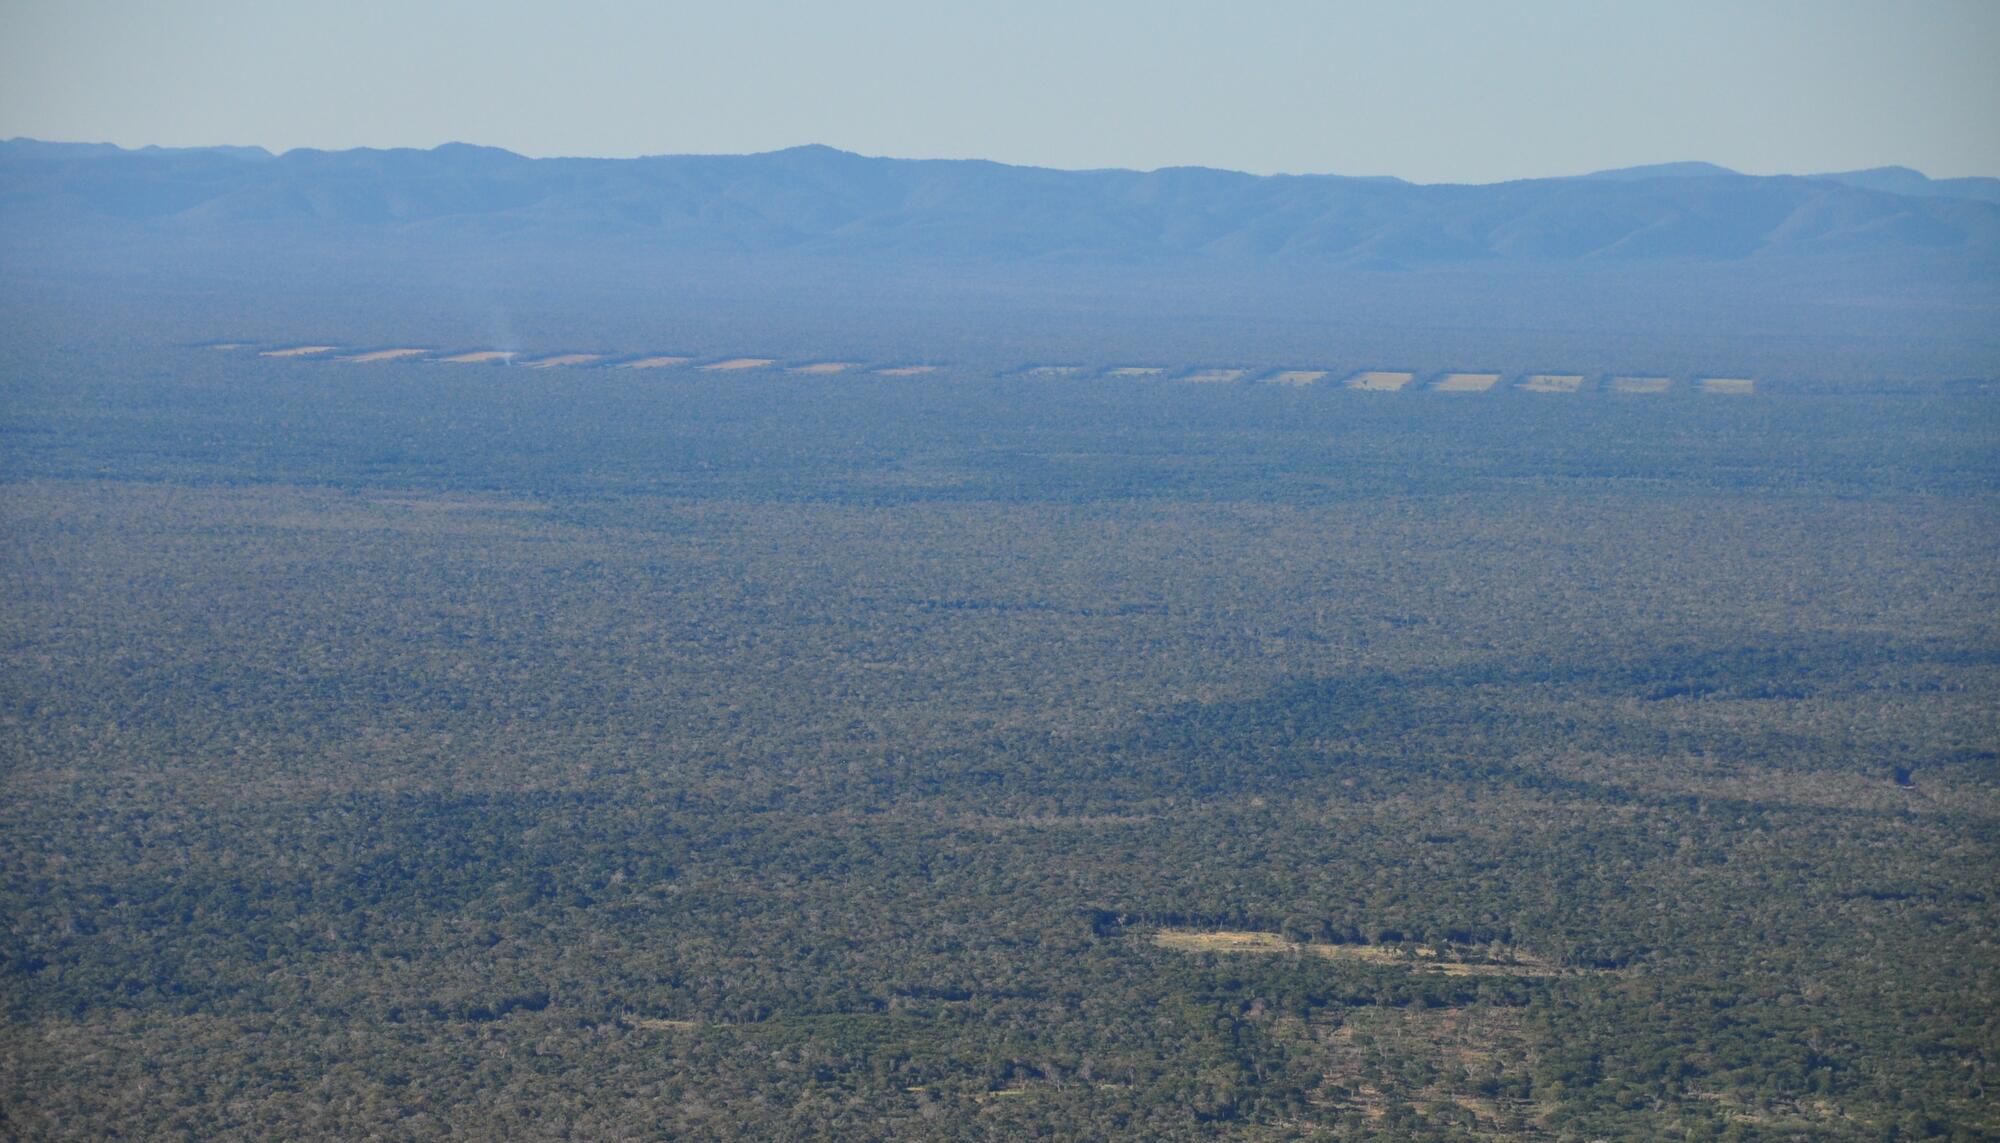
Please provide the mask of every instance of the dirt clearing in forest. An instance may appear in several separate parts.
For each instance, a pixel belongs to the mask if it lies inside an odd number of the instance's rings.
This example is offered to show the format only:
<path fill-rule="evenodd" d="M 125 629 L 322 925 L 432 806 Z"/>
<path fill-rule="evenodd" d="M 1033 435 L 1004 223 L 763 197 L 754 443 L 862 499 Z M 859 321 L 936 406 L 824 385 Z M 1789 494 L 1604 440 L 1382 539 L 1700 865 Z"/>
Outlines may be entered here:
<path fill-rule="evenodd" d="M 1388 392 L 1399 391 L 1409 385 L 1414 378 L 1414 373 L 1403 371 L 1363 371 L 1348 380 L 1347 386 L 1352 389 L 1367 391 Z"/>
<path fill-rule="evenodd" d="M 1252 931 L 1215 931 L 1163 930 L 1156 933 L 1155 942 L 1160 947 L 1192 952 L 1234 953 L 1238 952 L 1281 953 L 1297 951 L 1304 946 L 1278 934 Z"/>
<path fill-rule="evenodd" d="M 404 347 L 376 350 L 350 356 L 342 360 L 353 363 L 377 363 L 404 359 L 429 353 L 429 349 Z"/>
<path fill-rule="evenodd" d="M 1582 388 L 1583 375 L 1545 374 L 1532 374 L 1524 378 L 1518 386 L 1522 391 L 1542 393 L 1576 393 Z"/>
<path fill-rule="evenodd" d="M 1671 389 L 1671 379 L 1666 377 L 1650 376 L 1615 376 L 1609 379 L 1607 386 L 1610 391 L 1620 393 L 1662 393 Z"/>
<path fill-rule="evenodd" d="M 475 350 L 442 357 L 437 360 L 442 363 L 477 364 L 508 362 L 517 355 L 515 351 L 493 350 Z"/>
<path fill-rule="evenodd" d="M 1220 930 L 1207 931 L 1164 929 L 1155 934 L 1156 946 L 1190 953 L 1247 954 L 1274 954 L 1301 953 L 1331 959 L 1345 959 L 1453 976 L 1492 976 L 1543 977 L 1559 975 L 1559 969 L 1539 958 L 1510 949 L 1494 954 L 1490 949 L 1442 951 L 1426 946 L 1343 944 L 1295 941 L 1274 932 Z"/>
<path fill-rule="evenodd" d="M 1754 379 L 1740 378 L 1706 377 L 1699 380 L 1699 386 L 1702 392 L 1730 395 L 1748 395 L 1754 392 Z"/>
<path fill-rule="evenodd" d="M 1471 373 L 1460 372 L 1444 374 L 1432 388 L 1437 392 L 1483 392 L 1491 389 L 1500 380 L 1500 373 Z"/>

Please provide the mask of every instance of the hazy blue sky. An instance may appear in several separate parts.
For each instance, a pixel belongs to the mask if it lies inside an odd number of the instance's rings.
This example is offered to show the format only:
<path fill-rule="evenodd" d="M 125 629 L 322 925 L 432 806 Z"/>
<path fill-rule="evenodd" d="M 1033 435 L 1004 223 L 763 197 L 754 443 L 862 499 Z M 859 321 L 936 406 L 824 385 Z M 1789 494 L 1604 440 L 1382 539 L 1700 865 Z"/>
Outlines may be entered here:
<path fill-rule="evenodd" d="M 1166 0 L 814 3 L 481 2 L 0 0 L 0 135 L 159 144 L 256 143 L 270 147 L 429 146 L 450 139 L 492 144 L 539 156 L 754 151 L 813 141 L 878 155 L 976 157 L 1065 167 L 1199 164 L 1250 170 L 1395 174 L 1424 181 L 1486 181 L 1696 157 L 1755 172 L 1827 170 L 1903 162 L 1937 175 L 2000 174 L 2000 1 L 1564 3 L 1176 3 Z"/>

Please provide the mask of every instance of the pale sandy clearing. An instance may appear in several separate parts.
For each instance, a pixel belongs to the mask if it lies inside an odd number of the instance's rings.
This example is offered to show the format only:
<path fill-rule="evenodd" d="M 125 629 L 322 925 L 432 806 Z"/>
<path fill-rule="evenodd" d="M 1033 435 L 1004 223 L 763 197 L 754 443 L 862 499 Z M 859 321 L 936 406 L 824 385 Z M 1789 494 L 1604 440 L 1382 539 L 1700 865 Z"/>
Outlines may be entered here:
<path fill-rule="evenodd" d="M 306 356 L 328 352 L 338 347 L 328 345 L 307 345 L 264 351 L 259 356 L 274 358 L 290 358 Z"/>
<path fill-rule="evenodd" d="M 525 368 L 542 369 L 583 365 L 602 360 L 604 355 L 587 353 L 570 353 L 555 355 L 525 363 Z"/>
<path fill-rule="evenodd" d="M 1584 378 L 1580 375 L 1566 375 L 1534 374 L 1524 377 L 1518 387 L 1524 391 L 1544 393 L 1574 393 L 1580 390 Z"/>
<path fill-rule="evenodd" d="M 1298 387 L 1308 386 L 1321 381 L 1328 375 L 1328 371 L 1306 370 L 1289 370 L 1276 372 L 1263 380 L 1269 384 Z"/>
<path fill-rule="evenodd" d="M 422 348 L 391 348 L 367 352 L 347 357 L 343 360 L 354 363 L 374 363 L 397 360 L 422 355 L 430 351 Z"/>
<path fill-rule="evenodd" d="M 939 367 L 932 365 L 911 365 L 907 366 L 890 367 L 876 370 L 877 375 L 888 377 L 905 377 L 923 375 L 934 371 Z"/>
<path fill-rule="evenodd" d="M 1133 378 L 1158 376 L 1165 371 L 1163 367 L 1137 366 L 1122 366 L 1112 368 L 1106 371 L 1105 376 L 1116 378 Z"/>
<path fill-rule="evenodd" d="M 1612 392 L 1623 393 L 1660 393 L 1668 391 L 1671 386 L 1671 379 L 1666 377 L 1646 376 L 1614 376 L 1608 380 L 1608 387 Z"/>
<path fill-rule="evenodd" d="M 669 368 L 684 364 L 693 359 L 685 356 L 662 356 L 646 357 L 623 363 L 619 368 L 634 369 L 656 369 Z"/>
<path fill-rule="evenodd" d="M 808 364 L 791 368 L 788 372 L 807 375 L 823 375 L 838 374 L 854 367 L 854 363 L 833 361 Z"/>
<path fill-rule="evenodd" d="M 1701 392 L 1731 395 L 1750 395 L 1754 390 L 1754 380 L 1745 378 L 1732 378 L 1710 377 L 1700 379 L 1699 384 Z"/>
<path fill-rule="evenodd" d="M 445 363 L 465 363 L 476 364 L 509 361 L 518 354 L 514 351 L 492 350 L 481 350 L 461 353 L 437 359 Z"/>
<path fill-rule="evenodd" d="M 1192 952 L 1235 953 L 1239 952 L 1280 953 L 1296 951 L 1303 946 L 1278 934 L 1250 931 L 1216 931 L 1162 930 L 1155 935 L 1155 943 L 1160 947 Z"/>
<path fill-rule="evenodd" d="M 1494 960 L 1465 960 L 1429 947 L 1406 948 L 1398 946 L 1296 942 L 1275 933 L 1248 931 L 1205 931 L 1165 929 L 1155 933 L 1156 946 L 1187 952 L 1230 954 L 1270 954 L 1303 953 L 1331 959 L 1349 959 L 1445 975 L 1541 977 L 1558 975 L 1559 970 L 1541 959 L 1514 951 Z"/>
<path fill-rule="evenodd" d="M 1248 371 L 1244 369 L 1228 368 L 1216 368 L 1195 371 L 1182 378 L 1183 382 L 1209 384 L 1220 384 L 1236 382 L 1246 376 Z"/>
<path fill-rule="evenodd" d="M 1444 374 L 1433 387 L 1438 392 L 1482 392 L 1490 389 L 1501 379 L 1498 373 L 1468 373 L 1461 372 Z"/>
<path fill-rule="evenodd" d="M 532 500 L 496 498 L 492 499 L 440 497 L 393 497 L 371 498 L 368 503 L 428 512 L 492 511 L 499 512 L 545 512 L 547 505 Z"/>
<path fill-rule="evenodd" d="M 699 367 L 703 371 L 740 371 L 766 368 L 775 363 L 775 359 L 745 357 L 727 359 Z"/>
<path fill-rule="evenodd" d="M 1403 390 L 1415 378 L 1413 373 L 1401 371 L 1365 371 L 1356 375 L 1347 382 L 1348 387 L 1358 390 L 1390 392 Z"/>

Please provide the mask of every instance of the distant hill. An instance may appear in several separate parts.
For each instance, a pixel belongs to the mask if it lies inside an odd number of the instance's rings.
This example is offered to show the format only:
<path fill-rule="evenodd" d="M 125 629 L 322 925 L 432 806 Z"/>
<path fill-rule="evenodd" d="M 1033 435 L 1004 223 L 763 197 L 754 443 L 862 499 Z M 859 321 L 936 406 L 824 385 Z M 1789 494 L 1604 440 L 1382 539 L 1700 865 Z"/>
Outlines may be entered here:
<path fill-rule="evenodd" d="M 1957 198 L 2000 203 L 2000 178 L 1969 177 L 1933 180 L 1921 172 L 1906 167 L 1889 166 L 1855 171 L 1822 173 L 1806 177 L 1834 182 L 1853 187 L 1907 196 Z M 1715 164 L 1704 162 L 1676 162 L 1600 171 L 1582 177 L 1600 180 L 1633 181 L 1645 179 L 1732 176 L 1740 173 Z"/>
<path fill-rule="evenodd" d="M 1967 177 L 1934 180 L 1911 168 L 1892 166 L 1816 176 L 1860 188 L 1912 196 L 1961 198 L 2000 203 L 2000 178 Z"/>
<path fill-rule="evenodd" d="M 229 242 L 241 238 L 335 241 L 356 235 L 389 236 L 418 250 L 431 239 L 696 251 L 812 252 L 861 258 L 973 260 L 1206 258 L 1328 267 L 1837 257 L 2000 260 L 2000 180 L 1932 180 L 1899 168 L 1812 177 L 1757 177 L 1695 162 L 1481 186 L 1435 185 L 1321 175 L 1268 177 L 1208 169 L 1061 171 L 984 162 L 874 159 L 815 145 L 757 155 L 533 160 L 498 149 L 452 144 L 429 150 L 294 151 L 275 156 L 254 148 L 143 149 L 13 140 L 0 144 L 0 231 L 9 239 L 59 240 L 63 234 Z"/>
<path fill-rule="evenodd" d="M 1582 177 L 1599 180 L 1630 181 L 1655 178 L 1675 178 L 1721 176 L 1733 176 L 1740 173 L 1716 164 L 1699 161 L 1685 161 L 1612 169 L 1595 172 Z"/>

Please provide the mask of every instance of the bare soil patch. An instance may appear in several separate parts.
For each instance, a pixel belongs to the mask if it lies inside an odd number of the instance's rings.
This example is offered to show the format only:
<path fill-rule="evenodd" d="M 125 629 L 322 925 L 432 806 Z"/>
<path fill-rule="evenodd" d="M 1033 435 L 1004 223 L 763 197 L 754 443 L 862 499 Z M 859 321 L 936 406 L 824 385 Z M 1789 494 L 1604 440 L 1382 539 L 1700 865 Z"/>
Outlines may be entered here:
<path fill-rule="evenodd" d="M 405 359 L 430 353 L 429 349 L 421 348 L 399 347 L 370 351 L 346 357 L 342 360 L 353 363 L 375 363 Z"/>
<path fill-rule="evenodd" d="M 489 498 L 448 496 L 398 496 L 369 498 L 368 503 L 423 512 L 542 512 L 547 510 L 547 505 L 536 501 L 514 498 Z"/>
<path fill-rule="evenodd" d="M 511 361 L 518 354 L 514 351 L 498 350 L 476 350 L 442 357 L 437 360 L 446 363 L 481 364 Z"/>
<path fill-rule="evenodd" d="M 1328 375 L 1328 371 L 1320 370 L 1285 370 L 1276 372 L 1265 378 L 1264 383 L 1269 384 L 1294 387 L 1303 387 L 1315 384 L 1325 379 Z"/>
<path fill-rule="evenodd" d="M 1412 971 L 1457 976 L 1551 977 L 1562 971 L 1545 960 L 1517 950 L 1435 948 L 1426 946 L 1339 944 L 1295 941 L 1276 933 L 1230 930 L 1188 930 L 1164 929 L 1155 934 L 1156 946 L 1192 953 L 1245 954 L 1278 954 L 1295 953 L 1407 968 Z"/>
<path fill-rule="evenodd" d="M 1253 931 L 1204 931 L 1163 929 L 1156 934 L 1154 943 L 1160 947 L 1189 952 L 1235 953 L 1287 953 L 1301 950 L 1304 946 L 1278 934 Z"/>
<path fill-rule="evenodd" d="M 1754 392 L 1755 380 L 1746 378 L 1707 377 L 1699 379 L 1699 387 L 1702 392 L 1729 395 L 1748 395 Z"/>
<path fill-rule="evenodd" d="M 1500 380 L 1500 373 L 1479 373 L 1455 372 L 1443 375 L 1432 388 L 1437 392 L 1483 392 L 1491 389 Z"/>
<path fill-rule="evenodd" d="M 1414 374 L 1406 371 L 1392 371 L 1372 370 L 1359 373 L 1348 380 L 1347 386 L 1353 389 L 1365 391 L 1390 392 L 1402 390 L 1414 380 Z"/>
<path fill-rule="evenodd" d="M 1518 387 L 1523 391 L 1543 393 L 1576 393 L 1582 388 L 1583 375 L 1557 374 L 1532 374 L 1523 378 Z"/>
<path fill-rule="evenodd" d="M 1671 387 L 1671 379 L 1666 377 L 1646 376 L 1614 376 L 1608 380 L 1607 386 L 1611 392 L 1648 394 L 1667 392 Z"/>

